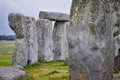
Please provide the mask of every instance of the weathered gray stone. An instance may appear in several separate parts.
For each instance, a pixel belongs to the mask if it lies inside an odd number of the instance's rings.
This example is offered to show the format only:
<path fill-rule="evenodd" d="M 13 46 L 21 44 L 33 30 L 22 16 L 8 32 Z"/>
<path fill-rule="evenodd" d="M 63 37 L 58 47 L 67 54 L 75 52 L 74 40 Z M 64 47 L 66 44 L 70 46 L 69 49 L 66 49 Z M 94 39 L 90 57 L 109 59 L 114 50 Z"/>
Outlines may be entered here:
<path fill-rule="evenodd" d="M 45 19 L 48 19 L 54 21 L 61 21 L 68 22 L 69 20 L 69 15 L 64 13 L 56 12 L 52 12 L 40 11 L 39 16 L 40 20 L 41 18 Z"/>
<path fill-rule="evenodd" d="M 19 69 L 23 70 L 23 66 L 15 64 L 14 65 L 10 65 L 9 67 Z"/>
<path fill-rule="evenodd" d="M 120 71 L 120 33 L 118 36 L 114 37 L 115 41 L 115 51 L 114 64 L 114 71 Z"/>
<path fill-rule="evenodd" d="M 116 0 L 116 1 L 114 5 L 113 20 L 113 23 L 114 27 L 113 25 L 115 32 L 114 36 L 118 36 L 120 33 L 120 1 L 118 0 Z"/>
<path fill-rule="evenodd" d="M 119 62 L 120 58 L 119 55 L 120 57 L 120 1 L 118 0 L 116 0 L 115 4 L 114 5 L 113 19 L 113 21 L 114 27 L 113 25 L 115 32 L 114 32 L 115 46 L 115 52 L 114 65 L 114 69 L 115 71 L 120 70 L 120 60 Z"/>
<path fill-rule="evenodd" d="M 52 52 L 53 48 L 52 31 L 52 22 L 46 19 L 39 19 L 38 21 L 37 19 L 36 26 L 37 31 L 38 45 L 38 50 L 39 48 L 38 53 L 38 59 L 41 61 L 48 61 L 53 60 L 53 50 Z"/>
<path fill-rule="evenodd" d="M 36 23 L 34 18 L 26 16 L 25 17 L 25 26 L 26 30 L 25 28 L 26 32 L 26 37 L 28 49 L 28 63 L 26 64 L 32 64 L 38 61 L 38 49 L 37 38 L 36 31 L 36 27 L 35 23 Z"/>
<path fill-rule="evenodd" d="M 120 35 L 119 35 L 115 37 L 114 36 L 115 44 L 115 57 L 119 55 L 120 55 Z"/>
<path fill-rule="evenodd" d="M 54 28 L 53 31 L 53 35 L 54 47 L 53 51 L 54 53 L 54 59 L 57 60 L 67 60 L 68 58 L 68 42 L 67 37 L 66 26 L 67 26 L 66 22 L 55 22 Z"/>
<path fill-rule="evenodd" d="M 11 13 L 11 15 L 10 13 L 8 17 L 9 23 L 9 24 L 11 28 L 16 34 L 15 48 L 14 51 L 12 58 L 12 64 L 18 64 L 24 66 L 27 64 L 28 60 L 28 49 L 26 35 L 25 22 L 24 15 L 23 14 L 15 13 Z"/>
<path fill-rule="evenodd" d="M 27 42 L 25 38 L 21 39 L 16 39 L 15 42 L 15 46 L 14 51 L 12 57 L 12 65 L 15 64 L 22 65 L 23 66 L 27 65 L 28 59 L 28 53 Z"/>
<path fill-rule="evenodd" d="M 0 80 L 14 80 L 18 78 L 18 77 L 25 76 L 26 72 L 25 74 L 25 71 L 19 69 L 8 67 L 0 67 Z"/>
<path fill-rule="evenodd" d="M 66 29 L 67 37 L 66 35 L 67 39 L 67 46 L 68 52 L 66 56 L 65 63 L 66 64 L 68 65 L 69 63 L 69 51 L 68 38 L 68 30 L 70 26 L 70 22 L 66 22 Z"/>
<path fill-rule="evenodd" d="M 113 25 L 112 16 L 114 0 L 73 0 L 72 4 L 70 20 L 70 27 L 68 32 L 69 50 L 69 80 L 112 80 L 113 76 L 112 76 L 113 71 L 114 59 L 114 51 Z M 80 4 L 82 5 L 79 5 Z"/>
<path fill-rule="evenodd" d="M 31 17 L 28 17 L 18 13 L 12 13 L 8 16 L 9 24 L 12 29 L 16 34 L 15 48 L 14 51 L 12 59 L 12 64 L 18 64 L 24 66 L 28 64 L 30 64 L 34 63 L 38 61 L 38 50 L 37 43 L 36 32 L 35 19 Z"/>
<path fill-rule="evenodd" d="M 114 29 L 117 29 L 117 33 L 116 31 L 115 33 L 119 35 L 116 35 L 116 36 L 120 35 L 118 33 L 120 33 L 120 1 L 118 0 L 116 0 L 115 4 L 114 5 L 113 20 L 113 23 L 114 27 L 113 25 Z"/>
<path fill-rule="evenodd" d="M 11 15 L 10 13 L 8 17 L 9 21 L 9 24 L 12 30 L 16 33 L 16 37 L 17 39 L 21 39 L 24 38 L 24 29 L 23 31 L 24 27 L 23 25 L 24 23 L 24 18 L 23 14 L 21 14 L 11 13 Z"/>

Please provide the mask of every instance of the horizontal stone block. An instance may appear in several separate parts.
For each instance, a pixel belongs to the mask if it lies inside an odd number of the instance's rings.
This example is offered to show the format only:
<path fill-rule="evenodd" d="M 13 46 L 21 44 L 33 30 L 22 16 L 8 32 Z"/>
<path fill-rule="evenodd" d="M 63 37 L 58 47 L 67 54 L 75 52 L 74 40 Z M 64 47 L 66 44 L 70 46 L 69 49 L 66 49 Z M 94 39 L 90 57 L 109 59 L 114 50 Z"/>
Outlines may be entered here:
<path fill-rule="evenodd" d="M 52 12 L 40 11 L 39 16 L 40 20 L 41 18 L 48 19 L 54 21 L 61 21 L 68 22 L 69 20 L 69 15 L 64 13 L 56 12 Z"/>

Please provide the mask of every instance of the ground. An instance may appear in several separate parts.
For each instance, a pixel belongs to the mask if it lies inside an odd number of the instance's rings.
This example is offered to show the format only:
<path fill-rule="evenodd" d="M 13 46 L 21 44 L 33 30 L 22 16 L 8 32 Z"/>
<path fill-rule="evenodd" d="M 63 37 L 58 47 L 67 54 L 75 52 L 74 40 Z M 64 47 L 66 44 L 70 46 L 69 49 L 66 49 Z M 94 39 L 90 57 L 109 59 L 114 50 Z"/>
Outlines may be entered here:
<path fill-rule="evenodd" d="M 40 79 L 45 80 L 68 80 L 68 67 L 69 66 L 65 65 L 64 61 L 51 61 L 49 62 L 39 62 L 32 65 L 25 66 L 24 69 L 27 73 L 28 74 L 24 77 L 21 77 L 16 80 L 42 80 Z M 0 66 L 9 66 L 11 61 L 12 53 L 14 49 L 14 41 L 0 41 Z"/>
<path fill-rule="evenodd" d="M 0 41 L 0 66 L 6 66 L 10 65 L 11 61 L 11 55 L 12 57 L 11 53 L 12 55 L 14 48 L 14 41 Z"/>
<path fill-rule="evenodd" d="M 24 68 L 27 73 L 28 74 L 24 77 L 22 77 L 16 80 L 68 80 L 68 73 L 67 69 L 68 71 L 68 66 L 64 64 L 64 61 L 51 61 L 49 62 L 42 62 L 36 63 L 32 65 L 29 65 L 25 67 Z"/>
<path fill-rule="evenodd" d="M 27 73 L 27 75 L 23 77 L 18 78 L 17 80 L 68 80 L 68 66 L 63 62 L 65 61 L 52 61 L 48 62 L 38 62 L 32 65 L 25 66 L 24 69 Z M 14 47 L 14 41 L 8 41 L 10 42 L 4 41 L 0 41 L 0 66 L 9 66 L 11 61 L 11 57 Z M 120 79 L 113 79 L 116 80 L 120 80 Z"/>

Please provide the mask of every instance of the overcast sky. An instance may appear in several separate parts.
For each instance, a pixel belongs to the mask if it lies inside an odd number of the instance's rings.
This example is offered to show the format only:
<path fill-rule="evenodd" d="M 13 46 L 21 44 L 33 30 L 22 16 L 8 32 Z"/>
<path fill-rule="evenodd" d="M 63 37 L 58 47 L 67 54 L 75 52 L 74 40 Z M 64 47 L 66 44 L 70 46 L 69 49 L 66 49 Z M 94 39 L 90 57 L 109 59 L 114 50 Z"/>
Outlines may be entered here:
<path fill-rule="evenodd" d="M 70 11 L 71 5 L 72 0 L 0 0 L 0 34 L 11 35 L 11 34 L 13 35 L 14 33 L 10 28 L 8 24 L 8 17 L 9 13 L 13 12 L 18 13 L 22 13 L 27 16 L 31 16 L 36 18 L 37 20 L 38 18 L 39 11 L 44 11 L 59 12 L 68 13 L 69 15 Z"/>

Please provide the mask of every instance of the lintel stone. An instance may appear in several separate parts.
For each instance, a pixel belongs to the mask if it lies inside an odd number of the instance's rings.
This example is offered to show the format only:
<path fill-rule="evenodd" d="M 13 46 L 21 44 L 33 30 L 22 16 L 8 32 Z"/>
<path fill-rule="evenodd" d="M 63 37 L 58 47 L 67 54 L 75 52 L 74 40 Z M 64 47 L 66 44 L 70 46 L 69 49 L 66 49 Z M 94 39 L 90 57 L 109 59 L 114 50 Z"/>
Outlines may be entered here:
<path fill-rule="evenodd" d="M 69 20 L 69 15 L 64 13 L 56 12 L 50 12 L 44 11 L 40 11 L 39 16 L 40 20 L 41 18 L 48 19 L 54 21 L 59 21 L 68 22 Z"/>

